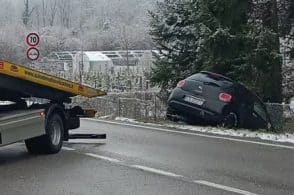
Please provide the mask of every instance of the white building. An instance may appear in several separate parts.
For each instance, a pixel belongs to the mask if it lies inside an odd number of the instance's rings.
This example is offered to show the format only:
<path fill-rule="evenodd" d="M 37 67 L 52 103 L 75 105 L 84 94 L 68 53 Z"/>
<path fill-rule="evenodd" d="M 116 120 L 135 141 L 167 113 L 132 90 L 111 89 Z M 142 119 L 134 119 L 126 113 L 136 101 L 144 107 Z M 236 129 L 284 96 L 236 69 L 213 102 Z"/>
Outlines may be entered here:
<path fill-rule="evenodd" d="M 110 73 L 108 72 L 115 73 L 122 72 L 128 69 L 133 72 L 139 74 L 143 74 L 143 72 L 150 72 L 154 59 L 154 51 L 156 54 L 156 51 L 148 50 L 131 50 L 127 51 L 121 50 L 116 51 L 73 51 L 53 52 L 47 57 L 45 61 L 49 63 L 56 64 L 57 66 L 54 70 L 61 69 L 64 71 L 75 75 L 79 75 L 83 65 L 83 72 L 89 72 Z M 81 57 L 83 52 L 83 58 Z"/>
<path fill-rule="evenodd" d="M 83 72 L 99 72 L 106 73 L 112 71 L 114 66 L 112 60 L 108 57 L 102 53 L 98 51 L 85 51 L 83 52 L 77 52 L 73 59 L 73 73 L 75 74 L 79 74 L 80 70 L 83 69 Z M 82 55 L 83 53 L 83 57 Z"/>

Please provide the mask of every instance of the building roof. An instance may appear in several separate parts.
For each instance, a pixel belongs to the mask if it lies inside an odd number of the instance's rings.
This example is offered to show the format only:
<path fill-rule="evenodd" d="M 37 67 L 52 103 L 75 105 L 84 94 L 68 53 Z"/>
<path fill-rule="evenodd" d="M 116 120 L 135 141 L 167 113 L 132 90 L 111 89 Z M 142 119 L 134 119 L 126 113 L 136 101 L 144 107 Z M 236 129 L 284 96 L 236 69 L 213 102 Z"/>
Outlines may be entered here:
<path fill-rule="evenodd" d="M 89 58 L 89 61 L 112 61 L 111 59 L 102 53 L 97 51 L 85 51 L 84 54 L 85 55 Z"/>
<path fill-rule="evenodd" d="M 73 51 L 74 52 L 65 51 L 63 52 L 53 52 L 49 55 L 49 59 L 53 59 L 63 61 L 71 61 L 73 60 L 73 56 L 77 53 Z"/>

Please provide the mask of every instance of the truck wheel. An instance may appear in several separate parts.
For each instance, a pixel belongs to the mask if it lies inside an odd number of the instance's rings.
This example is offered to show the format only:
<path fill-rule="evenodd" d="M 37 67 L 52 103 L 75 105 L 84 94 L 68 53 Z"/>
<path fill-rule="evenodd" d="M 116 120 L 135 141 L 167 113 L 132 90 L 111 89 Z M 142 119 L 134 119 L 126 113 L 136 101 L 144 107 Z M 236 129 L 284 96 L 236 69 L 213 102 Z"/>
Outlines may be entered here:
<path fill-rule="evenodd" d="M 52 154 L 57 153 L 61 150 L 63 142 L 64 130 L 64 128 L 62 120 L 60 116 L 56 114 L 53 114 L 49 119 L 46 126 L 46 135 L 26 140 L 25 141 L 25 142 L 28 152 L 35 154 L 40 154 L 38 153 L 45 154 Z"/>

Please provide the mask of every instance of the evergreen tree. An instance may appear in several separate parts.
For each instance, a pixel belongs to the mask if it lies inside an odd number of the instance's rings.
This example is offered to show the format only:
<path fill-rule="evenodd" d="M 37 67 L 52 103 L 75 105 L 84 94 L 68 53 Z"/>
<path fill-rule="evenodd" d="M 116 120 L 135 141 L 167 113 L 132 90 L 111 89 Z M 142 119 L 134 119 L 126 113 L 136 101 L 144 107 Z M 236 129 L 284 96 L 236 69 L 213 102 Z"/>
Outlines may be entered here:
<path fill-rule="evenodd" d="M 247 49 L 245 45 L 246 39 L 247 12 L 248 4 L 246 1 L 238 0 L 228 0 L 224 1 L 216 0 L 195 0 L 190 3 L 190 7 L 193 9 L 191 17 L 192 17 L 194 22 L 193 24 L 194 28 L 199 29 L 200 37 L 200 45 L 198 59 L 204 69 L 234 77 L 233 72 L 233 66 L 241 66 L 244 62 L 244 54 L 248 53 Z"/>
<path fill-rule="evenodd" d="M 260 93 L 265 101 L 278 102 L 282 102 L 282 61 L 280 53 L 279 31 L 278 22 L 278 13 L 277 0 L 269 0 L 261 2 L 253 1 L 250 8 L 250 26 L 251 30 L 249 32 L 250 39 L 253 44 L 248 60 L 251 66 L 251 70 L 253 73 L 251 78 L 255 78 L 256 83 L 251 83 L 253 88 Z"/>
<path fill-rule="evenodd" d="M 191 28 L 193 23 L 191 16 L 189 5 L 186 0 L 165 0 L 162 2 L 158 2 L 156 12 L 150 12 L 151 20 L 151 34 L 156 44 L 156 47 L 159 52 L 153 71 L 152 81 L 163 87 L 169 87 L 174 85 L 179 80 L 194 72 L 201 70 L 197 62 L 196 58 L 198 46 L 197 42 L 199 38 L 197 33 L 197 29 Z"/>
<path fill-rule="evenodd" d="M 259 93 L 265 100 L 269 100 L 277 102 L 281 100 L 281 62 L 279 56 L 279 38 L 278 40 L 275 6 L 274 4 L 270 4 L 267 11 L 271 11 L 270 17 L 258 18 L 256 12 L 251 10 L 256 6 L 252 1 L 236 0 L 178 0 L 174 1 L 166 0 L 164 2 L 158 3 L 157 10 L 151 14 L 151 34 L 161 54 L 157 57 L 156 66 L 153 70 L 153 74 L 152 81 L 163 87 L 169 87 L 174 84 L 179 80 L 200 70 L 208 70 L 227 75 L 244 83 Z M 272 3 L 276 1 L 271 0 Z"/>

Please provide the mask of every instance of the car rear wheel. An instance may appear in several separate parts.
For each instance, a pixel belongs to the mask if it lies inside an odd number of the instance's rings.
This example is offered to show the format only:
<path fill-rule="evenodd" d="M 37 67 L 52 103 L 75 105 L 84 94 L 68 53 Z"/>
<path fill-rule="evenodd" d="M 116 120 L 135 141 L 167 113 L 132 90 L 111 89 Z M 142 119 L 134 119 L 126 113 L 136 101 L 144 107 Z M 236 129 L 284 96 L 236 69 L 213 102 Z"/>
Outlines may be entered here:
<path fill-rule="evenodd" d="M 238 126 L 238 117 L 236 113 L 232 112 L 231 112 L 227 114 L 226 114 L 222 122 L 222 127 L 229 128 L 237 128 Z"/>
<path fill-rule="evenodd" d="M 168 106 L 166 116 L 168 120 L 175 122 L 178 122 L 180 120 L 176 117 L 176 113 L 169 107 Z"/>

